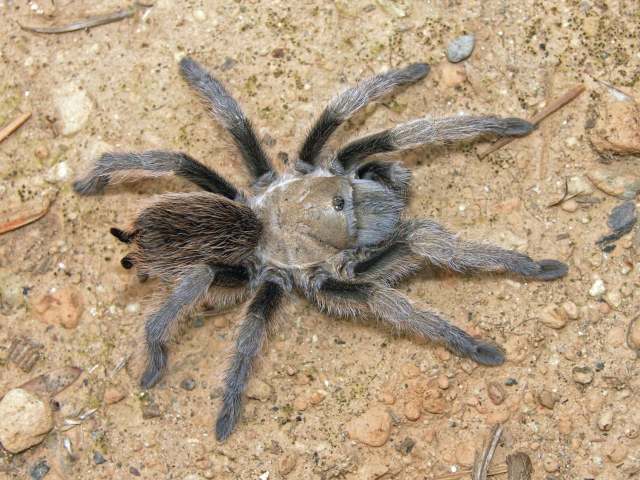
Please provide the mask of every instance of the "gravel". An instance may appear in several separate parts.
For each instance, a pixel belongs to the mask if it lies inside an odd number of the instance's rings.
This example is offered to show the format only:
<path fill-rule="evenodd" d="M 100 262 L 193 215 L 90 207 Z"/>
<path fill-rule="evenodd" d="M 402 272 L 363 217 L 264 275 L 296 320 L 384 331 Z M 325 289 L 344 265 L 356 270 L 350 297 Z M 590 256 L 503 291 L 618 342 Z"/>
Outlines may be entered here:
<path fill-rule="evenodd" d="M 475 35 L 463 35 L 451 41 L 448 45 L 446 53 L 448 60 L 453 63 L 458 63 L 468 58 L 473 52 L 475 45 Z"/>

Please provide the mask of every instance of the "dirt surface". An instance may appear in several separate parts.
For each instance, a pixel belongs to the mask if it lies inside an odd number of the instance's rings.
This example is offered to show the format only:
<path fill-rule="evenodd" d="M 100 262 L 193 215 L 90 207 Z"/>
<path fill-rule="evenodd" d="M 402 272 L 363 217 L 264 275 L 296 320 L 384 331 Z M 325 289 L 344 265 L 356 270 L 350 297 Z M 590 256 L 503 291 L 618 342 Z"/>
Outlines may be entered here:
<path fill-rule="evenodd" d="M 493 464 L 500 466 L 507 454 L 522 450 L 532 458 L 535 479 L 634 479 L 640 471 L 640 423 L 638 357 L 626 329 L 638 314 L 640 277 L 638 225 L 605 253 L 595 242 L 608 232 L 607 214 L 623 200 L 595 187 L 586 177 L 638 180 L 639 158 L 593 149 L 599 122 L 619 121 L 616 131 L 632 127 L 637 118 L 602 114 L 603 105 L 640 94 L 640 4 L 634 0 L 394 2 L 390 0 L 294 2 L 159 1 L 126 20 L 84 31 L 49 36 L 21 30 L 19 25 L 57 25 L 128 6 L 116 1 L 86 2 L 68 0 L 0 1 L 0 126 L 28 110 L 34 115 L 0 146 L 0 203 L 3 219 L 40 209 L 46 199 L 55 198 L 48 214 L 35 223 L 0 237 L 0 395 L 42 373 L 70 365 L 84 369 L 80 378 L 53 399 L 55 427 L 40 444 L 20 454 L 0 453 L 0 478 L 46 478 L 299 479 L 432 479 L 468 468 L 494 422 L 504 422 L 506 432 Z M 588 91 L 544 122 L 536 132 L 479 161 L 478 145 L 419 150 L 398 156 L 414 171 L 410 216 L 431 216 L 471 239 L 483 239 L 542 258 L 558 258 L 570 264 L 569 276 L 551 284 L 498 277 L 420 276 L 401 286 L 401 290 L 447 314 L 456 324 L 505 346 L 509 360 L 499 368 L 479 367 L 431 346 L 368 325 L 326 318 L 295 297 L 282 312 L 280 326 L 265 349 L 240 425 L 226 444 L 217 444 L 212 430 L 220 399 L 221 377 L 240 310 L 212 318 L 197 317 L 172 348 L 167 377 L 149 393 L 140 392 L 134 367 L 146 302 L 157 286 L 141 283 L 118 263 L 127 250 L 107 233 L 110 226 L 126 226 L 144 198 L 164 191 L 193 189 L 182 182 L 161 180 L 113 190 L 103 197 L 78 198 L 70 183 L 103 150 L 181 149 L 208 163 L 236 184 L 246 186 L 248 179 L 225 131 L 215 125 L 178 75 L 177 61 L 187 53 L 211 69 L 241 101 L 273 158 L 292 157 L 313 119 L 336 91 L 378 71 L 416 61 L 430 62 L 433 72 L 422 82 L 365 110 L 339 132 L 333 144 L 425 114 L 491 113 L 527 118 L 574 85 L 583 83 Z M 447 42 L 464 33 L 476 34 L 475 50 L 469 59 L 453 67 L 445 58 Z M 27 373 L 8 358 L 15 338 L 24 337 L 37 361 Z M 567 178 L 572 198 L 549 208 L 564 195 Z M 619 195 L 634 198 L 632 187 Z"/>

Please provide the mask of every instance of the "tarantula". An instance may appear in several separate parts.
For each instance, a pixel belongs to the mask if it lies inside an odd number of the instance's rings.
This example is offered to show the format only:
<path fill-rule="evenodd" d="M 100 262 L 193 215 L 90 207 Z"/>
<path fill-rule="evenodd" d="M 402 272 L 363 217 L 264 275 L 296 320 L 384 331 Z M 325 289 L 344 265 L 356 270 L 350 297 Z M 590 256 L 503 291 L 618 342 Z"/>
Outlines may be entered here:
<path fill-rule="evenodd" d="M 485 365 L 500 365 L 505 355 L 498 345 L 475 338 L 444 319 L 439 313 L 419 307 L 394 288 L 399 281 L 429 265 L 463 274 L 482 272 L 506 272 L 530 279 L 553 280 L 566 275 L 567 265 L 555 260 L 534 261 L 525 254 L 491 245 L 464 241 L 432 220 L 405 218 L 411 172 L 400 163 L 370 157 L 376 154 L 490 136 L 523 136 L 532 131 L 533 125 L 522 119 L 487 116 L 459 116 L 435 119 L 421 118 L 353 141 L 331 154 L 322 153 L 324 145 L 338 127 L 368 103 L 428 75 L 429 65 L 419 63 L 374 76 L 348 89 L 331 100 L 310 131 L 287 172 L 276 172 L 243 111 L 222 85 L 194 60 L 186 57 L 179 63 L 182 77 L 198 93 L 213 117 L 230 132 L 253 178 L 250 194 L 239 190 L 213 170 L 184 153 L 157 150 L 140 153 L 106 153 L 99 158 L 89 173 L 73 185 L 79 195 L 99 194 L 106 186 L 128 179 L 173 174 L 189 180 L 205 191 L 163 194 L 141 211 L 128 230 L 112 228 L 110 233 L 133 248 L 120 262 L 125 269 L 136 267 L 139 278 L 157 277 L 172 290 L 165 302 L 149 315 L 145 327 L 147 362 L 139 384 L 148 389 L 159 381 L 167 365 L 167 344 L 178 321 L 200 306 L 230 306 L 250 298 L 237 336 L 234 352 L 225 377 L 225 389 L 215 429 L 218 441 L 226 440 L 239 419 L 242 398 L 253 364 L 286 296 L 296 291 L 326 313 L 346 317 L 367 317 L 376 319 L 401 333 L 413 335 L 439 343 L 458 355 Z"/>

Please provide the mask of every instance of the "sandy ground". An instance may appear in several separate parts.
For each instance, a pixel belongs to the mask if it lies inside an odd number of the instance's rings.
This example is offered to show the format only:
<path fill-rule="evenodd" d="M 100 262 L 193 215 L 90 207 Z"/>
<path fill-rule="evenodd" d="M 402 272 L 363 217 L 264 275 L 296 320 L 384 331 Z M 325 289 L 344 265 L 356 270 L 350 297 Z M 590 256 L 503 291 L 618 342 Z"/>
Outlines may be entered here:
<path fill-rule="evenodd" d="M 39 445 L 19 454 L 0 453 L 0 478 L 42 478 L 35 467 L 46 461 L 49 479 L 135 478 L 296 479 L 432 479 L 467 468 L 494 423 L 505 422 L 505 433 L 494 463 L 499 466 L 510 452 L 524 451 L 532 458 L 535 479 L 635 479 L 640 471 L 640 385 L 637 356 L 624 337 L 639 309 L 638 230 L 623 237 L 612 252 L 603 253 L 594 242 L 607 231 L 606 216 L 621 200 L 587 184 L 578 202 L 547 207 L 562 196 L 565 181 L 603 168 L 616 174 L 638 175 L 638 157 L 601 155 L 590 144 L 590 129 L 611 92 L 602 81 L 640 98 L 640 4 L 635 1 L 385 1 L 285 2 L 156 1 L 153 7 L 121 22 L 73 33 L 46 36 L 21 30 L 18 23 L 33 25 L 61 24 L 124 6 L 118 1 L 85 2 L 70 0 L 0 1 L 0 126 L 27 110 L 34 116 L 0 146 L 0 203 L 4 212 L 38 209 L 44 198 L 56 198 L 48 214 L 38 222 L 0 237 L 0 393 L 38 375 L 68 365 L 84 369 L 81 378 L 55 397 L 55 428 Z M 241 101 L 273 158 L 292 157 L 316 114 L 336 91 L 380 70 L 417 61 L 430 62 L 433 71 L 423 82 L 365 110 L 338 133 L 334 143 L 426 114 L 488 113 L 529 118 L 547 102 L 580 82 L 588 91 L 545 122 L 535 133 L 480 161 L 475 154 L 483 145 L 421 150 L 399 156 L 415 173 L 409 215 L 433 217 L 469 238 L 483 239 L 542 258 L 558 258 L 570 264 L 570 275 L 555 283 L 533 283 L 499 277 L 420 276 L 400 287 L 411 297 L 427 302 L 473 333 L 494 339 L 506 348 L 509 362 L 498 368 L 478 367 L 434 347 L 366 325 L 326 318 L 300 299 L 289 303 L 254 375 L 258 379 L 236 432 L 225 445 L 216 443 L 212 429 L 219 403 L 222 368 L 231 346 L 238 310 L 215 318 L 196 319 L 172 348 L 169 371 L 162 383 L 146 395 L 138 389 L 135 368 L 115 368 L 139 346 L 137 337 L 154 284 L 142 285 L 118 263 L 126 250 L 107 233 L 110 226 L 125 226 L 144 198 L 163 191 L 194 188 L 178 181 L 156 181 L 112 190 L 104 197 L 78 198 L 69 184 L 102 150 L 183 149 L 242 186 L 248 179 L 226 133 L 214 124 L 178 75 L 177 60 L 188 53 L 210 68 Z M 370 447 L 348 437 L 353 422 L 371 409 L 391 415 L 390 435 L 382 447 Z M 27 373 L 7 359 L 10 345 L 19 336 L 42 345 L 40 361 Z M 448 41 L 464 33 L 476 34 L 476 51 L 458 67 L 449 66 L 444 54 Z M 80 424 L 63 432 L 66 420 L 98 408 Z M 600 278 L 606 291 L 589 291 Z M 96 451 L 107 461 L 96 462 Z"/>

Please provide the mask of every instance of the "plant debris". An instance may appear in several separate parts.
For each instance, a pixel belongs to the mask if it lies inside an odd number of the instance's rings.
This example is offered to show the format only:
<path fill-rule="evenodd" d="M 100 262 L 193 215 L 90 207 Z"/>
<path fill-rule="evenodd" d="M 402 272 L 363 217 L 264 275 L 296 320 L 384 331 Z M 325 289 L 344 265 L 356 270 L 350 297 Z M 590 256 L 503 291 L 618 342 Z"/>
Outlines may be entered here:
<path fill-rule="evenodd" d="M 53 198 L 46 198 L 43 208 L 41 202 L 39 202 L 40 209 L 29 204 L 23 208 L 17 211 L 11 212 L 5 215 L 0 216 L 0 235 L 10 232 L 32 223 L 44 217 L 48 212 L 53 201 Z"/>
<path fill-rule="evenodd" d="M 141 8 L 149 8 L 151 5 L 136 3 L 136 5 L 130 8 L 106 14 L 89 17 L 85 19 L 80 20 L 64 25 L 48 27 L 32 26 L 19 24 L 20 28 L 27 31 L 46 34 L 59 34 L 83 30 L 119 21 L 131 17 Z"/>
<path fill-rule="evenodd" d="M 543 120 L 573 100 L 579 96 L 585 89 L 585 85 L 578 85 L 570 90 L 560 97 L 550 102 L 549 104 L 533 117 L 529 120 L 532 124 L 537 125 Z M 481 159 L 510 143 L 517 137 L 505 137 L 492 144 L 483 151 L 478 153 L 478 157 Z"/>
<path fill-rule="evenodd" d="M 65 389 L 74 382 L 79 377 L 82 372 L 81 368 L 69 366 L 53 370 L 38 376 L 17 387 L 29 391 L 34 394 L 41 397 L 53 397 Z"/>
<path fill-rule="evenodd" d="M 0 143 L 15 131 L 31 117 L 32 113 L 30 112 L 26 112 L 19 116 L 4 127 L 0 131 Z"/>
<path fill-rule="evenodd" d="M 25 337 L 15 337 L 10 345 L 8 357 L 10 361 L 17 365 L 22 370 L 27 373 L 31 371 L 33 367 L 41 357 L 41 351 L 44 347 L 43 345 L 35 342 Z"/>
<path fill-rule="evenodd" d="M 636 208 L 634 200 L 629 200 L 617 206 L 612 210 L 608 218 L 607 223 L 612 233 L 603 236 L 595 242 L 604 251 L 611 251 L 615 246 L 613 243 L 632 230 L 637 220 Z"/>

